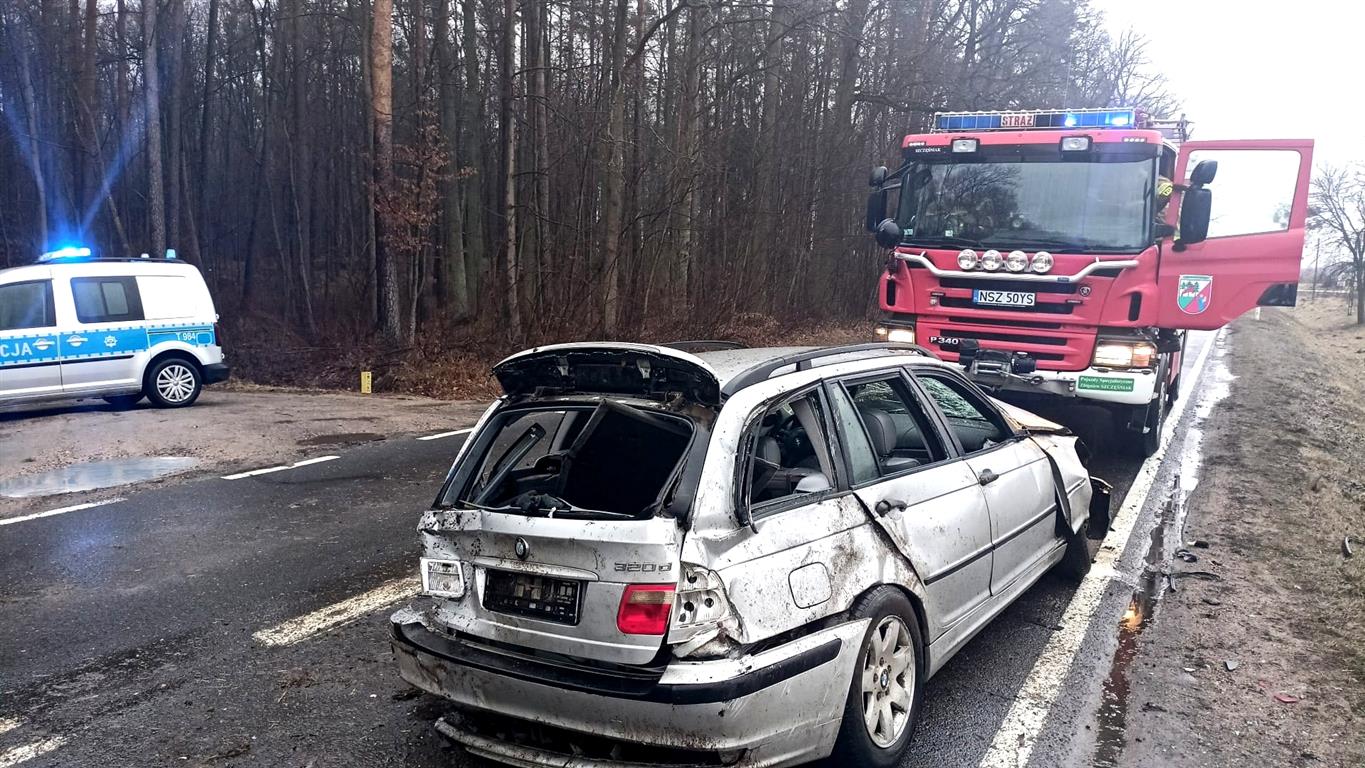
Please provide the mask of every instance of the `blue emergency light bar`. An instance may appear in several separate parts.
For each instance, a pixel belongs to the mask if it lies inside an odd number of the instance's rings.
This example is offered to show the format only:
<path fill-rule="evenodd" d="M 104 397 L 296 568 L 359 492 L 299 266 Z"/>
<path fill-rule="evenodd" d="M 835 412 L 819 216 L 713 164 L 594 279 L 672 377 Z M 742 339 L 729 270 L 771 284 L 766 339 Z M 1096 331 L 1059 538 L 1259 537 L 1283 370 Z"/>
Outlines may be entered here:
<path fill-rule="evenodd" d="M 75 259 L 90 258 L 92 255 L 92 250 L 87 247 L 82 247 L 69 246 L 43 253 L 39 258 L 39 262 L 43 262 L 61 259 Z"/>
<path fill-rule="evenodd" d="M 1123 129 L 1137 127 L 1137 114 L 1134 108 L 1117 109 L 1090 109 L 1051 111 L 963 112 L 935 113 L 933 132 L 964 131 L 1024 130 L 1050 130 L 1109 128 Z"/>

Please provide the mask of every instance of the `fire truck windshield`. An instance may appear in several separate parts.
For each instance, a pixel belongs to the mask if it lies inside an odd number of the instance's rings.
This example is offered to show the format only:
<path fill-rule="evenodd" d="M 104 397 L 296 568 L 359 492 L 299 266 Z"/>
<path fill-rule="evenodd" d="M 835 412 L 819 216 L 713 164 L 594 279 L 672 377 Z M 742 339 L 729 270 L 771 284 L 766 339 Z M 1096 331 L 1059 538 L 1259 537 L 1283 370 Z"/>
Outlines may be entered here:
<path fill-rule="evenodd" d="M 1064 252 L 1138 252 L 1150 243 L 1155 201 L 1156 160 L 1149 157 L 1100 157 L 1084 160 L 1063 160 L 1058 153 L 1043 157 L 1007 155 L 959 160 L 949 154 L 910 165 L 903 179 L 897 220 L 904 232 L 904 242 L 914 245 L 1009 249 L 1043 248 Z"/>

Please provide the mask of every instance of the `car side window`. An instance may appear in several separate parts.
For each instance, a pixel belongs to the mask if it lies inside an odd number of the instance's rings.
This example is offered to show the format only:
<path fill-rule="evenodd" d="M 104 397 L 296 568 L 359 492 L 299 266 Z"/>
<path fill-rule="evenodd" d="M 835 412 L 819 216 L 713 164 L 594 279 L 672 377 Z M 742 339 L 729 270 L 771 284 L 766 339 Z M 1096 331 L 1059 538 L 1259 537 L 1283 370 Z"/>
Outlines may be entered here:
<path fill-rule="evenodd" d="M 852 416 L 861 426 L 863 435 L 874 457 L 876 471 L 882 475 L 889 475 L 941 461 L 947 457 L 947 452 L 920 402 L 911 391 L 905 379 L 897 374 L 859 381 L 846 381 L 841 384 L 853 408 Z"/>
<path fill-rule="evenodd" d="M 92 278 L 72 278 L 71 285 L 78 320 L 83 323 L 134 322 L 145 319 L 135 277 L 96 277 Z"/>
<path fill-rule="evenodd" d="M 965 452 L 970 453 L 988 449 L 1007 440 L 1012 435 L 997 415 L 963 384 L 950 378 L 927 374 L 918 374 L 917 379 L 928 395 L 938 406 Z"/>
<path fill-rule="evenodd" d="M 748 501 L 754 508 L 787 501 L 796 496 L 833 489 L 835 477 L 825 431 L 824 406 L 817 389 L 769 407 L 758 421 L 750 441 L 750 452 L 747 458 Z"/>
<path fill-rule="evenodd" d="M 0 285 L 0 331 L 18 330 L 53 327 L 56 323 L 51 281 L 43 280 Z"/>

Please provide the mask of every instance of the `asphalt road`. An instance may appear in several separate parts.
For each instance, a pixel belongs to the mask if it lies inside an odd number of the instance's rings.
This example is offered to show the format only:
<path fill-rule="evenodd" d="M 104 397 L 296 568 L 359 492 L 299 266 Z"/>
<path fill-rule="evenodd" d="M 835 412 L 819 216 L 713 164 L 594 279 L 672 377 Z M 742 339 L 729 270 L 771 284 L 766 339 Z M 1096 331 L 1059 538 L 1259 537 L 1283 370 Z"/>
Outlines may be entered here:
<path fill-rule="evenodd" d="M 462 437 L 426 441 L 396 438 L 340 451 L 337 460 L 236 480 L 196 479 L 125 492 L 123 501 L 0 527 L 0 767 L 128 765 L 413 766 L 466 764 L 429 726 L 444 709 L 435 698 L 415 695 L 396 677 L 387 644 L 387 608 L 371 611 L 360 620 L 280 646 L 266 646 L 252 634 L 415 574 L 416 514 L 430 503 Z M 975 766 L 982 757 L 1070 601 L 1073 585 L 1047 577 L 974 640 L 932 680 L 909 766 Z M 1101 613 L 1031 761 L 1034 765 L 1086 764 L 1084 733 L 1114 646 L 1113 626 L 1132 590 L 1118 583 L 1107 592 Z M 1107 418 L 1101 410 L 1073 409 L 1046 415 L 1064 420 L 1097 446 L 1092 471 L 1116 484 L 1116 508 L 1140 464 L 1106 446 Z M 1191 340 L 1188 358 L 1194 360 L 1207 335 Z M 1133 535 L 1145 538 L 1149 511 Z M 31 756 L 6 765 L 5 755 Z"/>

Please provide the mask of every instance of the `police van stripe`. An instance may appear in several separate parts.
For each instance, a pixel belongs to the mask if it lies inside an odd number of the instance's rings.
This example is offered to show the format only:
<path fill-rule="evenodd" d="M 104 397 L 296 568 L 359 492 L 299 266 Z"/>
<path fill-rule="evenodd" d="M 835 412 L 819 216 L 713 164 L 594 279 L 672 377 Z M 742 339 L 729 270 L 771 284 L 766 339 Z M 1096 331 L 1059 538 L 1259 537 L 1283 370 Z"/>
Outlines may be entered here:
<path fill-rule="evenodd" d="M 78 328 L 62 332 L 45 331 L 38 334 L 0 338 L 0 368 L 32 367 L 68 362 L 94 361 L 127 358 L 165 343 L 177 342 L 196 347 L 214 346 L 217 342 L 213 325 L 186 325 L 162 324 L 98 328 Z"/>

